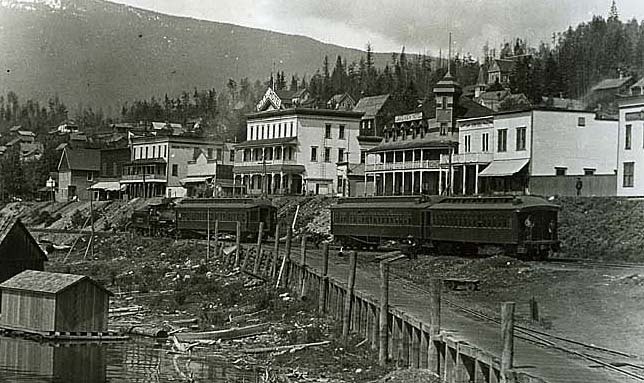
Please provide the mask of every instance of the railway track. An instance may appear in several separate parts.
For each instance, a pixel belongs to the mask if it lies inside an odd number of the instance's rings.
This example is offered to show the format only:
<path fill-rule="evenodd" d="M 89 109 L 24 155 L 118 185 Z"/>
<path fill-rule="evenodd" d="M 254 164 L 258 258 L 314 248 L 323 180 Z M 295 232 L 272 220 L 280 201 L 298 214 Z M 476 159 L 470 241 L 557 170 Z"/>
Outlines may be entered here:
<path fill-rule="evenodd" d="M 604 262 L 587 259 L 561 258 L 553 258 L 546 261 L 540 261 L 545 264 L 550 264 L 569 265 L 588 268 L 620 269 L 644 269 L 644 264 L 638 263 L 626 263 Z"/>
<path fill-rule="evenodd" d="M 602 367 L 635 380 L 644 382 L 644 365 L 636 363 L 641 361 L 638 355 L 581 342 L 573 339 L 552 334 L 524 326 L 515 325 L 515 337 L 538 345 L 547 348 L 557 350 L 593 363 L 589 368 Z M 462 305 L 448 299 L 442 298 L 442 302 L 454 309 L 463 313 L 472 318 L 501 326 L 500 320 L 485 313 Z M 406 287 L 421 293 L 430 294 L 429 290 L 415 283 L 404 276 L 390 270 L 390 276 L 399 281 L 404 283 Z"/>

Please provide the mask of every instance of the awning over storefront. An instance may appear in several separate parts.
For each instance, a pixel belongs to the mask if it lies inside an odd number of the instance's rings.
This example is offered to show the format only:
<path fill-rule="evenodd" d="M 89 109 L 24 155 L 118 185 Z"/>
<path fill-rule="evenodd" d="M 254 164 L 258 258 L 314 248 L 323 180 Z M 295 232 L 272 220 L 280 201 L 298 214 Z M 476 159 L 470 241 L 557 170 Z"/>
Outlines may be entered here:
<path fill-rule="evenodd" d="M 528 163 L 530 159 L 518 159 L 514 160 L 502 160 L 494 161 L 483 170 L 478 176 L 485 177 L 498 177 L 511 176 L 517 173 L 523 169 Z"/>
<path fill-rule="evenodd" d="M 91 190 L 95 190 L 114 191 L 120 191 L 121 189 L 120 183 L 117 181 L 113 181 L 115 182 L 98 182 L 87 189 Z"/>
<path fill-rule="evenodd" d="M 205 177 L 190 177 L 182 179 L 181 180 L 180 182 L 183 184 L 194 183 L 202 183 L 207 182 L 213 177 L 207 177 L 203 176 Z"/>

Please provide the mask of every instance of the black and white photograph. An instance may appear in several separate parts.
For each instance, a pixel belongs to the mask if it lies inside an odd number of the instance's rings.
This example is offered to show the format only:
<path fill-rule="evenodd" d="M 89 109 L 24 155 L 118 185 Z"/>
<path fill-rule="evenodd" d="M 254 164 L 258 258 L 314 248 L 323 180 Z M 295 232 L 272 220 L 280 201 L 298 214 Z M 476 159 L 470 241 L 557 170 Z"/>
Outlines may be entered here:
<path fill-rule="evenodd" d="M 644 381 L 644 1 L 635 0 L 0 0 L 0 383 L 200 383 L 635 383 Z"/>

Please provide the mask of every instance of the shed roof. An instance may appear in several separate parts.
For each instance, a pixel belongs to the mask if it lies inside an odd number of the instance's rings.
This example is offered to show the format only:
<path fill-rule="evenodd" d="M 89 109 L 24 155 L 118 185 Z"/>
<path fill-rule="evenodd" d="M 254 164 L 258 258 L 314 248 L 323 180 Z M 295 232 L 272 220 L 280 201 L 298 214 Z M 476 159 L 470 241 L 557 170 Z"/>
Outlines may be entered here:
<path fill-rule="evenodd" d="M 592 87 L 591 91 L 608 90 L 613 89 L 620 88 L 629 82 L 633 77 L 624 77 L 622 78 L 604 79 L 594 86 Z"/>
<path fill-rule="evenodd" d="M 58 294 L 83 280 L 87 280 L 94 284 L 111 296 L 113 294 L 88 276 L 71 274 L 55 273 L 40 271 L 26 270 L 21 273 L 0 284 L 0 289 L 4 290 L 6 289 L 10 290 L 27 291 L 48 294 Z"/>
<path fill-rule="evenodd" d="M 354 112 L 360 112 L 364 113 L 363 118 L 370 118 L 376 116 L 380 111 L 391 95 L 387 94 L 374 96 L 361 98 L 353 109 Z"/>
<path fill-rule="evenodd" d="M 22 231 L 27 239 L 33 246 L 39 250 L 38 252 L 43 260 L 46 261 L 48 260 L 45 253 L 37 242 L 23 224 L 20 219 L 16 216 L 6 216 L 0 215 L 0 245 L 2 245 L 5 240 L 10 232 L 15 228 L 16 228 Z M 10 251 L 11 254 L 0 254 L 1 255 L 7 255 L 11 257 L 11 259 L 15 259 L 19 258 L 19 254 L 15 254 L 15 251 Z"/>

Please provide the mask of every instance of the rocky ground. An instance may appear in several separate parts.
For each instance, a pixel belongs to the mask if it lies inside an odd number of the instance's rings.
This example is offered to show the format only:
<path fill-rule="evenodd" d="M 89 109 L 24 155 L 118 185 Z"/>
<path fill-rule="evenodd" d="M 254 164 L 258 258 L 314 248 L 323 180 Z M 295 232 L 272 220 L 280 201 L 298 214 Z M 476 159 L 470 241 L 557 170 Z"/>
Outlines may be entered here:
<path fill-rule="evenodd" d="M 53 271 L 77 273 L 91 276 L 116 294 L 111 304 L 110 327 L 115 330 L 128 330 L 134 327 L 146 329 L 162 329 L 166 331 L 208 331 L 266 323 L 270 324 L 267 332 L 259 335 L 198 346 L 190 351 L 198 355 L 213 355 L 224 356 L 238 367 L 251 369 L 259 367 L 271 372 L 268 381 L 300 382 L 313 381 L 336 382 L 371 382 L 383 376 L 389 371 L 377 366 L 377 359 L 367 346 L 356 346 L 363 339 L 353 339 L 346 345 L 339 337 L 341 329 L 336 321 L 318 317 L 312 304 L 291 297 L 287 291 L 277 290 L 270 284 L 225 265 L 223 260 L 215 257 L 206 260 L 205 241 L 139 237 L 124 233 L 98 237 L 95 244 L 95 257 L 85 256 L 87 244 L 85 239 L 78 240 L 76 250 L 51 253 L 47 269 Z M 250 349 L 313 343 L 325 341 L 329 344 L 303 349 L 291 348 L 256 354 L 248 354 L 244 351 Z"/>

